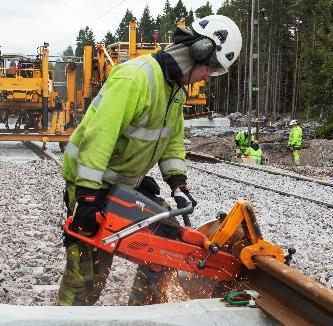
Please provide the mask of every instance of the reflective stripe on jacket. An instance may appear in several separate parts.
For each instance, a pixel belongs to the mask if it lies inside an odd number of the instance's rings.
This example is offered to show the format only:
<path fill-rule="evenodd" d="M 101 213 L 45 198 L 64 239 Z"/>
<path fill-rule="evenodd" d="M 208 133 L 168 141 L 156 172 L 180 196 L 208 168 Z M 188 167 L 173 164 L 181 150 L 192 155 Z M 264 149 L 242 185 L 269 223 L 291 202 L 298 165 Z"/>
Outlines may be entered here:
<path fill-rule="evenodd" d="M 166 82 L 162 71 L 157 61 L 150 55 L 145 55 L 113 67 L 110 76 L 90 105 L 83 119 L 70 138 L 69 143 L 64 154 L 63 173 L 64 178 L 78 185 L 94 189 L 104 188 L 113 183 L 121 183 L 134 187 L 139 183 L 141 179 L 157 162 L 165 180 L 172 175 L 186 174 L 185 162 L 183 104 L 185 97 L 183 90 L 176 85 L 172 88 Z M 169 110 L 167 109 L 170 100 Z"/>
<path fill-rule="evenodd" d="M 290 129 L 290 133 L 288 141 L 288 146 L 302 147 L 302 131 L 301 127 L 297 126 L 295 126 Z"/>
<path fill-rule="evenodd" d="M 256 164 L 261 164 L 262 158 L 262 150 L 263 149 L 259 148 L 256 150 L 251 147 L 250 147 L 248 148 L 247 148 L 244 154 L 245 156 L 249 156 L 248 157 L 256 162 Z"/>

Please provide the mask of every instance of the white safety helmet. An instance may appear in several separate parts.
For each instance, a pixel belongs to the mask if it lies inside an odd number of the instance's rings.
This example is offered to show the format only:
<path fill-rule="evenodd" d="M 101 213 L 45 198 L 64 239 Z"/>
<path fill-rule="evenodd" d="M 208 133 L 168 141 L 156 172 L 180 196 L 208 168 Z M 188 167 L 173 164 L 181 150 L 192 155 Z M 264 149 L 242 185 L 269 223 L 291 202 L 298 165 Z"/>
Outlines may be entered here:
<path fill-rule="evenodd" d="M 214 52 L 210 51 L 209 64 L 210 66 L 214 66 L 219 69 L 211 75 L 216 76 L 221 75 L 227 72 L 229 68 L 235 61 L 238 57 L 242 46 L 242 39 L 240 31 L 234 21 L 227 17 L 222 15 L 211 15 L 200 19 L 195 20 L 192 24 L 193 30 L 199 34 L 211 40 L 214 42 Z M 207 48 L 207 43 L 200 48 Z"/>
<path fill-rule="evenodd" d="M 298 120 L 294 119 L 289 122 L 289 126 L 299 125 L 298 124 Z"/>

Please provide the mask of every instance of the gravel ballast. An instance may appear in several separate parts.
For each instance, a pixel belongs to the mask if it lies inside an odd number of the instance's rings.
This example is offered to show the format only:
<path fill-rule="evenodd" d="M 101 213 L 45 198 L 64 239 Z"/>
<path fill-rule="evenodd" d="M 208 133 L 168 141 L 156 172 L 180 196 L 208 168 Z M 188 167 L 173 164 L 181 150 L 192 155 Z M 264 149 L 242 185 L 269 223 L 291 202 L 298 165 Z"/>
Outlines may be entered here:
<path fill-rule="evenodd" d="M 37 161 L 24 163 L 0 162 L 1 173 L 0 182 L 2 193 L 0 200 L 1 209 L 0 216 L 2 224 L 0 257 L 1 256 L 0 303 L 20 305 L 55 305 L 57 290 L 65 264 L 65 253 L 62 243 L 62 233 L 61 226 L 64 220 L 64 209 L 62 201 L 64 182 L 59 172 L 59 167 L 51 161 Z M 297 251 L 292 262 L 292 266 L 333 289 L 332 259 L 333 253 L 333 210 L 317 204 L 249 186 L 237 182 L 221 179 L 188 167 L 188 175 L 191 191 L 198 204 L 191 218 L 195 227 L 214 218 L 219 211 L 228 212 L 238 198 L 244 197 L 252 201 L 255 206 L 260 226 L 266 239 L 285 248 L 295 247 Z M 251 181 L 313 197 L 325 201 L 332 202 L 332 189 L 323 190 L 322 186 L 304 181 L 296 181 L 286 177 L 274 176 L 259 172 L 217 164 L 195 163 L 190 161 L 190 165 L 195 165 L 222 173 L 227 173 Z M 105 289 L 97 305 L 126 305 L 130 288 L 135 274 L 135 264 L 116 257 Z M 174 206 L 169 190 L 162 180 L 158 169 L 153 169 L 151 172 L 162 188 L 161 194 Z M 171 302 L 187 299 L 176 284 L 171 284 L 169 290 Z"/>

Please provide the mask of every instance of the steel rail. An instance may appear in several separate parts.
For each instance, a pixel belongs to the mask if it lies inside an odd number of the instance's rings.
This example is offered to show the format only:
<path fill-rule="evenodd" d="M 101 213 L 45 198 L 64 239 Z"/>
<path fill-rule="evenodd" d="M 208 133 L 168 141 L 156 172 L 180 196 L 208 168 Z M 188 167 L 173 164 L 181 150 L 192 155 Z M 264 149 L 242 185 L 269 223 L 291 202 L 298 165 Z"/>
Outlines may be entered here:
<path fill-rule="evenodd" d="M 6 133 L 1 132 L 6 130 L 4 129 L 0 131 L 0 141 L 17 141 L 28 142 L 35 141 L 44 142 L 42 141 L 51 142 L 68 142 L 70 135 L 69 133 L 65 134 L 41 134 L 35 133 L 37 134 L 29 133 L 31 134 L 17 133 L 8 133 L 8 129 Z"/>
<path fill-rule="evenodd" d="M 333 208 L 333 204 L 314 199 L 308 197 L 295 194 L 286 192 L 276 189 L 271 188 L 264 186 L 251 182 L 246 181 L 232 177 L 219 173 L 211 171 L 188 164 L 187 163 L 187 167 L 192 168 L 205 173 L 217 176 L 218 177 L 230 180 L 248 185 L 265 190 L 275 192 L 282 195 L 295 197 L 296 198 L 309 201 L 317 204 L 325 206 L 329 208 Z"/>
<path fill-rule="evenodd" d="M 249 169 L 256 170 L 264 172 L 275 175 L 279 175 L 288 177 L 299 180 L 318 183 L 319 184 L 331 187 L 333 187 L 333 183 L 331 183 L 304 176 L 289 174 L 291 173 L 283 173 L 275 171 L 267 170 L 263 168 L 255 166 L 253 166 L 241 163 L 233 162 L 220 158 L 213 156 L 200 153 L 190 152 L 186 152 L 186 155 L 188 159 L 195 160 L 203 160 L 208 162 L 217 163 L 223 163 L 227 164 L 241 167 Z"/>
<path fill-rule="evenodd" d="M 35 153 L 40 157 L 44 159 L 46 159 L 54 161 L 60 168 L 62 165 L 62 164 L 58 157 L 53 153 L 50 150 L 44 149 L 36 144 L 29 141 L 23 141 L 23 144 Z"/>
<path fill-rule="evenodd" d="M 284 325 L 333 325 L 333 291 L 309 277 L 271 257 L 265 256 L 254 256 L 253 260 L 257 268 L 247 272 L 245 278 L 244 285 L 259 292 L 261 296 L 255 300 L 257 306 L 270 316 L 271 316 Z"/>

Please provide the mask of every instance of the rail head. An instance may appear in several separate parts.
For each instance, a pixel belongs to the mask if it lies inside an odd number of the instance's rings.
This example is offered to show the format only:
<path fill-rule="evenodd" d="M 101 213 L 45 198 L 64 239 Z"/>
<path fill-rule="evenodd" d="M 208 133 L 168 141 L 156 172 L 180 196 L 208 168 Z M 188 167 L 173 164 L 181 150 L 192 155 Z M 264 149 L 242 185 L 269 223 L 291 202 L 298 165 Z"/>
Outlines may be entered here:
<path fill-rule="evenodd" d="M 271 315 L 277 314 L 276 318 L 284 324 L 287 320 L 296 322 L 298 320 L 305 320 L 316 325 L 333 325 L 333 291 L 313 279 L 290 267 L 268 256 L 254 256 L 253 260 L 257 270 L 253 271 L 252 281 L 256 289 L 260 292 L 266 293 L 266 298 L 258 302 L 258 306 Z M 281 306 L 279 313 L 276 308 L 277 304 Z M 280 314 L 283 309 L 286 314 Z M 275 307 L 271 305 L 275 301 Z"/>

